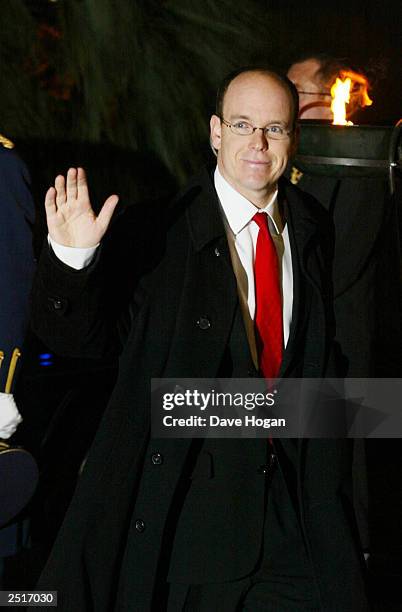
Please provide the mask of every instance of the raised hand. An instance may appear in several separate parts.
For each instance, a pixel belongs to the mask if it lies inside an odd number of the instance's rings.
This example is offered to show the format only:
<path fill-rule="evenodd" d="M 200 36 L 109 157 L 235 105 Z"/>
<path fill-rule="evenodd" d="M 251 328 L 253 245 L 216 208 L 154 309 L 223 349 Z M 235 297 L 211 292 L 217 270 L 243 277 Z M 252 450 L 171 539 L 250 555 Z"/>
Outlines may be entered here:
<path fill-rule="evenodd" d="M 91 247 L 98 244 L 106 232 L 118 200 L 118 195 L 111 195 L 105 202 L 98 216 L 95 215 L 90 202 L 85 171 L 81 168 L 69 168 L 66 179 L 61 175 L 56 177 L 54 187 L 49 188 L 45 200 L 45 205 L 49 234 L 54 241 L 64 246 L 77 247 Z"/>

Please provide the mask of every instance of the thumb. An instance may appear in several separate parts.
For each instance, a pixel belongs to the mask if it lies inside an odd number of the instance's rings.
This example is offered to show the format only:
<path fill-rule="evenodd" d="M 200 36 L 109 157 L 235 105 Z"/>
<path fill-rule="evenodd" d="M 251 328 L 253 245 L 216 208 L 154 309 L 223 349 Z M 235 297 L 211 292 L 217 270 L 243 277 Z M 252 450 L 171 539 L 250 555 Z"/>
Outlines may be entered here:
<path fill-rule="evenodd" d="M 112 195 L 107 198 L 97 218 L 97 222 L 103 230 L 103 232 L 106 232 L 112 217 L 114 210 L 120 198 L 116 195 Z"/>

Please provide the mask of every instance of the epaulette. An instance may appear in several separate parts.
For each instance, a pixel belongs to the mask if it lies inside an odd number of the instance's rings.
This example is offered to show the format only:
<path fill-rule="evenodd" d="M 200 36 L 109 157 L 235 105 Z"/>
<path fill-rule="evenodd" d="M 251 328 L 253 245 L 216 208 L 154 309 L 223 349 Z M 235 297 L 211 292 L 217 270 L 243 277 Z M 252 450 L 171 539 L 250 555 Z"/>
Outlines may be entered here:
<path fill-rule="evenodd" d="M 14 143 L 10 140 L 1 134 L 0 135 L 0 145 L 4 147 L 5 148 L 10 149 L 14 148 Z"/>
<path fill-rule="evenodd" d="M 303 175 L 303 171 L 302 173 L 297 167 L 293 166 L 291 171 L 291 175 L 290 180 L 292 184 L 297 185 L 301 179 Z"/>

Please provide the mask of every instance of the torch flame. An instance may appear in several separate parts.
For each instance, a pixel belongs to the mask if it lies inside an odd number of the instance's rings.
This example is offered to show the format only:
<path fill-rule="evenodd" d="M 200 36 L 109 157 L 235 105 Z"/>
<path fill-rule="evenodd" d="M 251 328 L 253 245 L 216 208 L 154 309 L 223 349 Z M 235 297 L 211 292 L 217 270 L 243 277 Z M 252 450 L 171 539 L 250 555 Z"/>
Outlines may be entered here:
<path fill-rule="evenodd" d="M 331 94 L 332 98 L 331 109 L 334 115 L 333 124 L 340 125 L 353 125 L 352 121 L 347 121 L 346 116 L 346 104 L 350 105 L 348 110 L 350 115 L 355 110 L 357 106 L 363 107 L 372 105 L 372 101 L 368 95 L 368 88 L 369 84 L 367 78 L 360 74 L 353 71 L 340 70 L 340 79 L 338 76 L 331 88 Z"/>
<path fill-rule="evenodd" d="M 346 120 L 346 105 L 350 100 L 351 78 L 347 77 L 344 81 L 337 77 L 337 78 L 334 84 L 331 88 L 331 94 L 332 98 L 331 109 L 334 115 L 333 122 L 334 125 L 353 125 L 353 123 Z"/>
<path fill-rule="evenodd" d="M 362 107 L 368 106 L 372 105 L 372 101 L 368 95 L 368 91 L 369 83 L 366 77 L 360 74 L 350 70 L 351 71 L 342 70 L 340 73 L 341 78 L 351 78 L 353 85 L 353 90 L 351 94 L 352 98 L 355 98 L 357 103 Z"/>

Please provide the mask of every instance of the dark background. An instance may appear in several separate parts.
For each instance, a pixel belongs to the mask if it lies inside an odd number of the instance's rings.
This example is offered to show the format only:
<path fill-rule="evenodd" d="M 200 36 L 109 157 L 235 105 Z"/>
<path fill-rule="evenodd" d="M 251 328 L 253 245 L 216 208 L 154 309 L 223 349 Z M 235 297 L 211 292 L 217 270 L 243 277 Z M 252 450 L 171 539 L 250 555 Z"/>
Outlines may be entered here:
<path fill-rule="evenodd" d="M 359 122 L 394 125 L 401 117 L 402 3 L 391 0 L 363 0 L 327 2 L 297 2 L 293 0 L 249 0 L 239 3 L 223 0 L 95 0 L 3 0 L 0 9 L 2 32 L 0 39 L 0 132 L 16 142 L 19 152 L 29 165 L 33 179 L 33 190 L 38 209 L 36 244 L 38 249 L 43 237 L 43 194 L 57 173 L 65 171 L 68 165 L 81 164 L 88 169 L 95 207 L 112 191 L 118 191 L 123 205 L 170 192 L 183 183 L 209 157 L 208 122 L 213 108 L 217 84 L 228 71 L 245 64 L 259 62 L 269 63 L 276 69 L 285 70 L 295 57 L 307 51 L 321 51 L 346 59 L 357 69 L 365 70 L 370 80 L 373 105 L 360 113 Z"/>
<path fill-rule="evenodd" d="M 214 97 L 217 85 L 229 70 L 255 61 L 269 63 L 276 69 L 285 70 L 295 57 L 309 50 L 321 51 L 349 60 L 354 67 L 363 69 L 369 76 L 374 103 L 361 114 L 361 122 L 394 124 L 401 116 L 402 11 L 400 2 L 365 0 L 326 2 L 298 2 L 291 0 L 252 0 L 236 3 L 226 0 L 145 0 L 55 0 L 4 0 L 1 4 L 2 34 L 0 41 L 0 131 L 15 140 L 74 141 L 102 144 L 107 143 L 139 153 L 153 152 L 180 183 L 186 180 L 204 158 L 209 116 L 214 107 Z"/>

